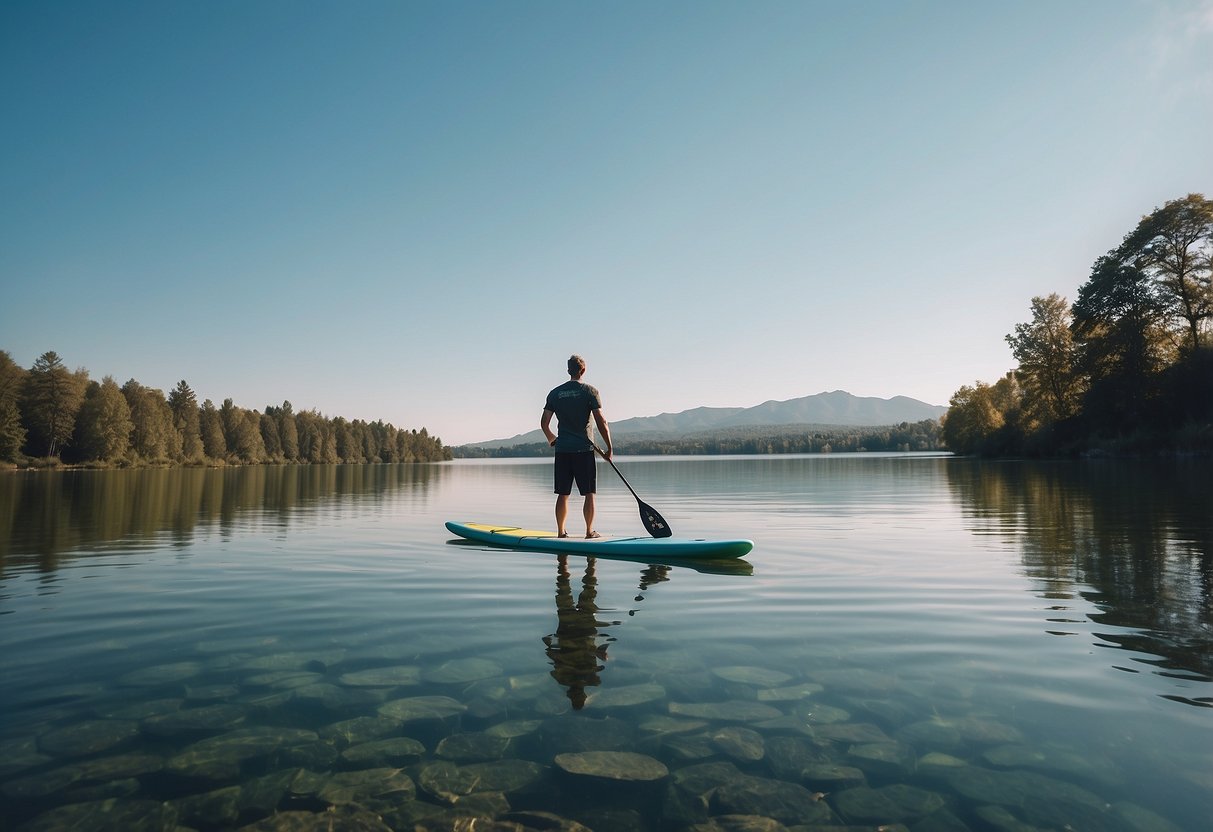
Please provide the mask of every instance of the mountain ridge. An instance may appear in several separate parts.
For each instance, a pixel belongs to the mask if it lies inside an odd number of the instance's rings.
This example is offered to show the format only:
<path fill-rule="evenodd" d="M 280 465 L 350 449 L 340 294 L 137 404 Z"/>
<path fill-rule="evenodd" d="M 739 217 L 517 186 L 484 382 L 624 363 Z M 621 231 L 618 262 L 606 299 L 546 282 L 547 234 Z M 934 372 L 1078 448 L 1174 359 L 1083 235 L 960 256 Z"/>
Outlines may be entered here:
<path fill-rule="evenodd" d="M 939 418 L 948 411 L 946 406 L 933 405 L 905 396 L 897 396 L 887 399 L 855 396 L 845 391 L 835 390 L 782 401 L 770 400 L 751 407 L 698 407 L 674 413 L 662 413 L 654 416 L 632 417 L 611 423 L 612 438 L 677 438 L 693 433 L 742 427 L 772 427 L 810 424 L 853 427 L 884 426 Z M 514 437 L 470 443 L 464 447 L 490 449 L 544 442 L 542 432 L 537 429 Z"/>

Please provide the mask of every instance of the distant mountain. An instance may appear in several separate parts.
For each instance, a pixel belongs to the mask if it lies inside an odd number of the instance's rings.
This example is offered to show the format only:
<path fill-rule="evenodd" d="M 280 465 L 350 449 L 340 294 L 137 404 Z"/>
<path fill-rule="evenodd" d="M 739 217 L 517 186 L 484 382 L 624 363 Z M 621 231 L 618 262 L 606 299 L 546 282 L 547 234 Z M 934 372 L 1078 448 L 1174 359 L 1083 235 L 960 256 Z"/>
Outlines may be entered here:
<path fill-rule="evenodd" d="M 676 413 L 626 419 L 611 423 L 612 437 L 617 440 L 625 438 L 677 438 L 719 429 L 760 426 L 809 425 L 858 427 L 892 425 L 938 419 L 947 412 L 947 407 L 928 404 L 902 395 L 892 398 L 858 397 L 844 391 L 832 391 L 785 401 L 769 401 L 749 408 L 729 407 L 701 407 Z M 471 443 L 468 447 L 489 449 L 544 442 L 542 431 L 536 430 L 510 438 Z"/>

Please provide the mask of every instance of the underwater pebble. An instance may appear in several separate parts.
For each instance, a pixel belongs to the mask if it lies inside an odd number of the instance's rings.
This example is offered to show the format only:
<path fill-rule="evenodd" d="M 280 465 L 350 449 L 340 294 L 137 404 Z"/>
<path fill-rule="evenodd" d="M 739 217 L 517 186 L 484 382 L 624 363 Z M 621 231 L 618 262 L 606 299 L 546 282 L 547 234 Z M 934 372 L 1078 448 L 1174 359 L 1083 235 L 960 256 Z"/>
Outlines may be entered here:
<path fill-rule="evenodd" d="M 823 825 L 832 822 L 834 816 L 829 804 L 816 797 L 813 792 L 798 784 L 772 779 L 744 775 L 719 787 L 711 794 L 711 807 L 713 814 L 730 815 L 760 815 L 771 818 L 785 824 Z"/>
<path fill-rule="evenodd" d="M 377 668 L 342 674 L 338 680 L 339 684 L 354 687 L 387 687 L 410 686 L 420 684 L 422 671 L 419 666 L 397 666 L 393 667 Z"/>
<path fill-rule="evenodd" d="M 741 665 L 730 666 L 711 669 L 712 674 L 725 681 L 765 688 L 773 688 L 791 681 L 793 677 L 788 673 L 761 667 Z"/>
<path fill-rule="evenodd" d="M 622 708 L 639 706 L 664 699 L 666 695 L 666 689 L 659 684 L 651 683 L 641 684 L 610 688 L 604 688 L 593 693 L 587 698 L 587 705 L 597 708 Z"/>
<path fill-rule="evenodd" d="M 466 712 L 466 706 L 451 697 L 441 696 L 420 696 L 405 698 L 388 702 L 380 706 L 378 710 L 380 715 L 403 722 L 420 720 L 443 719 Z"/>
<path fill-rule="evenodd" d="M 493 736 L 487 733 L 460 733 L 449 735 L 442 739 L 434 750 L 437 757 L 457 762 L 479 762 L 500 759 L 510 744 L 509 738 Z"/>
<path fill-rule="evenodd" d="M 572 775 L 620 781 L 650 781 L 661 780 L 668 776 L 669 771 L 663 763 L 649 756 L 632 752 L 608 751 L 588 751 L 582 752 L 559 754 L 554 759 L 555 765 L 561 770 Z"/>
<path fill-rule="evenodd" d="M 425 746 L 417 740 L 405 737 L 393 737 L 352 745 L 344 750 L 340 755 L 340 760 L 349 767 L 366 768 L 401 767 L 419 761 L 425 754 Z"/>
<path fill-rule="evenodd" d="M 193 661 L 187 661 L 146 667 L 124 674 L 118 678 L 118 684 L 123 686 L 152 687 L 183 681 L 201 674 L 203 669 L 200 663 Z"/>
<path fill-rule="evenodd" d="M 669 711 L 672 715 L 721 721 L 752 722 L 780 717 L 783 713 L 772 706 L 754 701 L 734 700 L 725 702 L 707 703 L 685 703 L 673 702 L 669 704 Z"/>
<path fill-rule="evenodd" d="M 139 724 L 132 720 L 85 720 L 43 734 L 38 737 L 38 747 L 42 752 L 58 757 L 68 757 L 85 756 L 100 753 L 120 745 L 137 737 L 140 732 Z"/>
<path fill-rule="evenodd" d="M 500 664 L 491 660 L 480 658 L 462 658 L 448 661 L 434 669 L 426 671 L 421 675 L 425 681 L 435 684 L 465 684 L 486 679 L 494 678 L 502 675 L 504 671 Z"/>
<path fill-rule="evenodd" d="M 755 762 L 762 759 L 766 754 L 764 739 L 760 734 L 752 730 L 737 726 L 727 726 L 712 733 L 710 738 L 713 745 L 728 757 L 745 762 Z"/>
<path fill-rule="evenodd" d="M 871 823 L 913 821 L 920 820 L 944 807 L 947 801 L 939 794 L 904 784 L 895 784 L 878 788 L 858 787 L 839 792 L 833 796 L 833 802 L 844 819 L 852 823 Z"/>

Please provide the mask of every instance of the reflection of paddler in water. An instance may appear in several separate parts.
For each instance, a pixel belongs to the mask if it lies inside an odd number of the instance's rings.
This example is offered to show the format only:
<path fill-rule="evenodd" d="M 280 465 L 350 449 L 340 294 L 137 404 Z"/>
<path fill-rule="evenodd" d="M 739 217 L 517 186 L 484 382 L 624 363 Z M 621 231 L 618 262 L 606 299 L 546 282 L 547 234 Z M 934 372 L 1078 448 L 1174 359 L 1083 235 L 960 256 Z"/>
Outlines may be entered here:
<path fill-rule="evenodd" d="M 587 696 L 585 688 L 601 685 L 600 672 L 604 669 L 609 644 L 616 639 L 612 636 L 603 636 L 603 644 L 598 641 L 599 629 L 622 623 L 618 621 L 598 621 L 597 614 L 600 610 L 596 603 L 597 579 L 595 569 L 595 558 L 588 556 L 580 594 L 574 601 L 566 555 L 558 555 L 558 570 L 555 596 L 558 616 L 557 632 L 544 637 L 546 652 L 554 666 L 550 675 L 567 689 L 567 695 L 575 710 L 584 707 Z M 639 589 L 644 591 L 655 585 L 669 580 L 670 566 L 650 565 L 642 571 Z M 644 595 L 637 595 L 634 600 L 643 601 Z M 634 615 L 635 610 L 629 610 L 629 615 Z"/>
<path fill-rule="evenodd" d="M 586 700 L 586 687 L 597 687 L 600 683 L 599 673 L 604 669 L 608 644 L 616 639 L 606 635 L 602 644 L 598 643 L 598 629 L 619 622 L 601 622 L 597 620 L 595 559 L 588 556 L 580 594 L 574 599 L 566 554 L 558 556 L 558 568 L 555 597 L 558 619 L 556 633 L 544 637 L 546 652 L 554 666 L 551 676 L 567 689 L 567 695 L 575 709 L 582 709 Z"/>

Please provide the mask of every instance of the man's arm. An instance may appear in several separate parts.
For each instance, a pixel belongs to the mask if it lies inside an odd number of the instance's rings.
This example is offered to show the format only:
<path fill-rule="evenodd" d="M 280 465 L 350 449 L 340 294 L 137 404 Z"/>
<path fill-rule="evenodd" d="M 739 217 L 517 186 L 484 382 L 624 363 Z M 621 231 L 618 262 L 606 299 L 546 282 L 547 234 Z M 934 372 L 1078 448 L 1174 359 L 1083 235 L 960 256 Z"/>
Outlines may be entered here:
<path fill-rule="evenodd" d="M 556 435 L 551 429 L 550 424 L 554 414 L 552 410 L 545 409 L 542 415 L 540 425 L 549 445 L 554 445 L 556 439 Z"/>
<path fill-rule="evenodd" d="M 612 441 L 608 422 L 603 414 L 601 409 L 594 409 L 592 412 L 599 432 L 605 444 L 603 456 L 609 460 L 613 452 Z"/>

